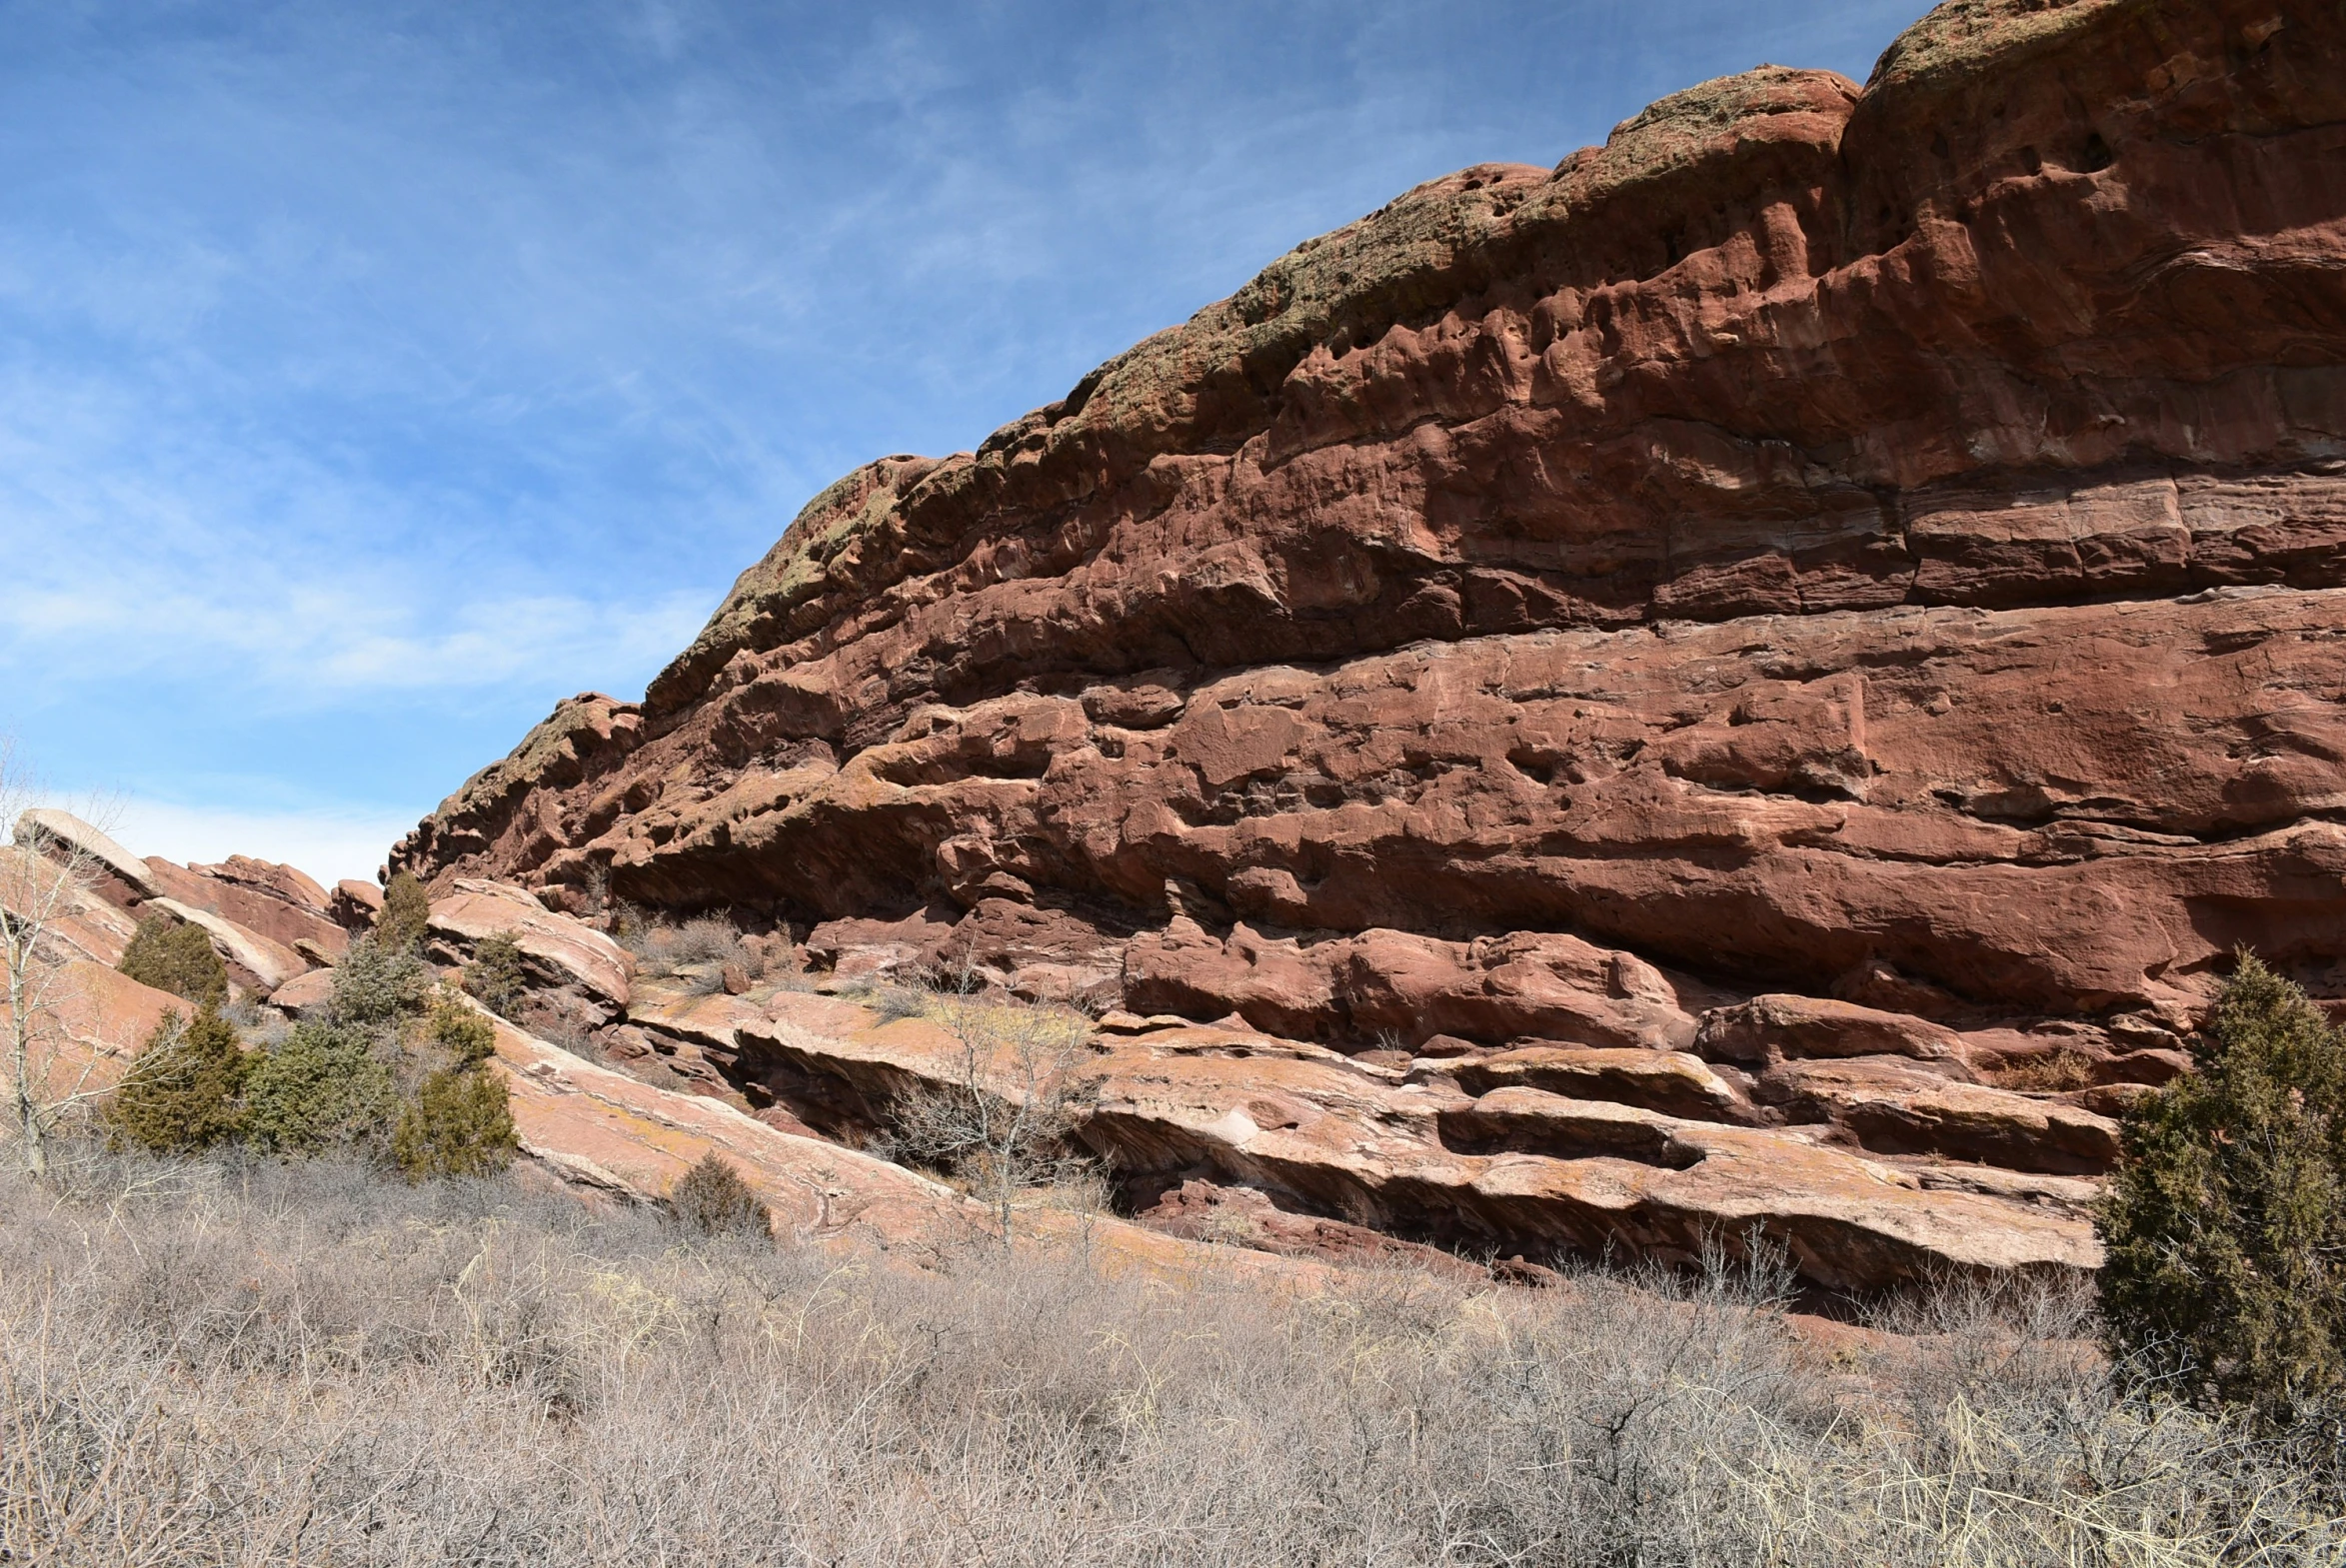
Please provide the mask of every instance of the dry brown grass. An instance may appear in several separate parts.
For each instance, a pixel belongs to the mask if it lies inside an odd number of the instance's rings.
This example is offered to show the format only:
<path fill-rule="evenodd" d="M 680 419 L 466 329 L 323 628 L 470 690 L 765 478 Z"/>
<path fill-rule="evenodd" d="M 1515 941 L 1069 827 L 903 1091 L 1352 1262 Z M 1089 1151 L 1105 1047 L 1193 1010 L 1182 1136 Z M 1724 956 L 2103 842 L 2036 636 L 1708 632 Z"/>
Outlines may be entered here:
<path fill-rule="evenodd" d="M 2094 1078 L 2092 1059 L 2076 1049 L 2063 1047 L 2044 1054 L 2010 1058 L 1990 1073 L 1990 1079 L 1997 1086 L 2021 1091 L 2064 1092 L 2089 1086 Z"/>
<path fill-rule="evenodd" d="M 68 1196 L 13 1180 L 0 1189 L 0 1542 L 18 1563 L 1103 1564 L 2137 1564 L 2328 1561 L 2344 1539 L 2299 1478 L 2230 1431 L 2169 1408 L 2127 1402 L 2076 1344 L 2077 1299 L 1948 1297 L 1907 1324 L 1927 1333 L 1839 1368 L 1823 1365 L 1759 1289 L 1726 1277 L 1674 1282 L 1579 1276 L 1566 1291 L 1471 1293 L 1413 1273 L 1364 1274 L 1309 1300 L 1208 1280 L 1181 1287 L 1100 1277 L 1082 1260 L 978 1248 L 930 1275 L 731 1241 L 686 1245 L 648 1216 L 603 1217 L 510 1180 L 409 1187 L 350 1164 L 157 1164 L 90 1155 Z"/>
<path fill-rule="evenodd" d="M 705 915 L 675 925 L 664 920 L 648 920 L 632 911 L 619 922 L 618 939 L 635 958 L 640 972 L 662 978 L 683 975 L 694 992 L 709 995 L 722 988 L 721 972 L 726 965 L 738 965 L 755 978 L 761 971 L 760 961 L 733 920 L 721 914 Z"/>

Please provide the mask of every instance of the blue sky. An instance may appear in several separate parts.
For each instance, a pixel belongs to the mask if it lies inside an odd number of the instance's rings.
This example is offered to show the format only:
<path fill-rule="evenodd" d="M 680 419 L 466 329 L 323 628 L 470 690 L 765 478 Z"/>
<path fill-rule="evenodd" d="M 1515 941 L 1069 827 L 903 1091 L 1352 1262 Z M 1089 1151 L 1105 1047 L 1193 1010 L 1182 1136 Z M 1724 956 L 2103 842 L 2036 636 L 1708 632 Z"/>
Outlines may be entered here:
<path fill-rule="evenodd" d="M 69 796 L 102 798 L 133 847 L 182 859 L 263 853 L 328 876 L 370 873 L 388 842 L 571 692 L 637 695 L 815 490 L 872 455 L 966 449 L 1137 339 L 1229 292 L 1271 258 L 1424 180 L 1477 161 L 1552 163 L 1664 92 L 1766 61 L 1864 73 L 1921 0 L 1557 0 L 1553 2 L 839 5 L 603 2 L 0 4 L 0 730 Z"/>

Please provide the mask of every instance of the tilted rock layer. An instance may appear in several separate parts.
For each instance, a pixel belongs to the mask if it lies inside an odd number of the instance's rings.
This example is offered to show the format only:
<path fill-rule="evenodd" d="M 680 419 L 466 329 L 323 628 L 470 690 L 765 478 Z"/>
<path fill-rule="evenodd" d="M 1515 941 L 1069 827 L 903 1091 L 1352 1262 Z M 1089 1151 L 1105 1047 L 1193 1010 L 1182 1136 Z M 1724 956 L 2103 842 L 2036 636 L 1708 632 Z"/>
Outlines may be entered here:
<path fill-rule="evenodd" d="M 1488 165 L 1431 183 L 1280 260 L 1235 295 L 1126 353 L 968 455 L 880 460 L 819 496 L 638 705 L 578 698 L 445 803 L 394 855 L 440 886 L 492 876 L 578 911 L 609 897 L 797 924 L 816 957 L 849 968 L 972 963 L 1022 989 L 1248 1027 L 1406 1066 L 1538 1049 L 1660 1052 L 1718 1083 L 1617 1070 L 1476 1080 L 1508 1103 L 1448 1118 L 1467 1141 L 1514 1140 L 1556 1097 L 1749 1127 L 1823 1126 L 1872 1153 L 2059 1174 L 2106 1166 L 2109 1110 L 2182 1064 L 2176 1047 L 2233 945 L 2248 942 L 2329 998 L 2346 995 L 2346 13 L 2297 0 L 1957 0 L 1901 36 L 1867 83 L 1771 66 L 1667 98 L 1552 170 Z"/>

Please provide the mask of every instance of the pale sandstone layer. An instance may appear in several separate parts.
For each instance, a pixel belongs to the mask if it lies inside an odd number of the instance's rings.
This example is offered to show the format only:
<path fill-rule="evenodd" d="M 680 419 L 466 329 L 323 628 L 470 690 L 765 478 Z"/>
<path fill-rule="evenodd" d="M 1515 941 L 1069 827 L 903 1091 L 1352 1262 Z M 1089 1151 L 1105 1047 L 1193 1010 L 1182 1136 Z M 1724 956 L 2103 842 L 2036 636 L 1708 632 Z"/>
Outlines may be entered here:
<path fill-rule="evenodd" d="M 2180 1039 L 2235 944 L 2248 943 L 2319 993 L 2346 998 L 2346 21 L 2334 6 L 2268 0 L 1961 0 L 1916 25 L 1863 86 L 1773 66 L 1665 99 L 1554 170 L 1490 165 L 1428 183 L 1088 376 L 1067 398 L 942 461 L 891 457 L 848 476 L 812 504 L 639 704 L 566 702 L 506 760 L 477 776 L 395 851 L 438 888 L 492 878 L 580 911 L 603 896 L 790 925 L 842 973 L 961 965 L 1034 992 L 1320 1043 L 1409 1072 L 1535 1050 L 1645 1050 L 1674 1064 L 1657 1075 L 1593 1064 L 1565 1081 L 1570 1103 L 1628 1108 L 1606 1137 L 1726 1140 L 1688 1170 L 1716 1176 L 1734 1139 L 1831 1137 L 1845 1156 L 1937 1160 L 1975 1187 L 2072 1180 L 2107 1166 L 2109 1111 L 2181 1066 Z M 1450 1120 L 1459 1137 L 1565 1147 L 1545 1084 L 1498 1080 Z M 1918 1183 L 1965 1226 L 2023 1225 L 2072 1198 Z M 1194 1150 L 1190 1168 L 1327 1215 L 1337 1193 Z M 1207 1057 L 1236 1090 L 1268 1069 L 1261 1056 Z M 1458 1214 L 1477 1210 L 1466 1178 L 1431 1182 Z"/>

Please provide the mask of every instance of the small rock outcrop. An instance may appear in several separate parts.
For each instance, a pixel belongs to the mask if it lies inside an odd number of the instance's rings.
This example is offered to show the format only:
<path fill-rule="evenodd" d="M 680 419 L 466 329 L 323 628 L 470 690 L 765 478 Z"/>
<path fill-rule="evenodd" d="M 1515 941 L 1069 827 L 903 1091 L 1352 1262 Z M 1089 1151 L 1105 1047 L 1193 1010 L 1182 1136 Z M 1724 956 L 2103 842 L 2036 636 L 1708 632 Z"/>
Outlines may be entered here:
<path fill-rule="evenodd" d="M 347 949 L 351 932 L 327 916 L 328 896 L 316 882 L 294 867 L 238 856 L 219 866 L 183 865 L 157 857 L 139 858 L 95 826 L 61 809 L 38 807 L 23 811 L 12 826 L 12 841 L 0 854 L 43 854 L 70 859 L 79 869 L 79 880 L 53 924 L 58 939 L 92 961 L 110 967 L 119 962 L 141 919 L 158 913 L 204 930 L 239 990 L 258 998 L 332 963 Z M 45 878 L 0 878 L 0 885 L 45 885 Z"/>
<path fill-rule="evenodd" d="M 624 1014 L 630 995 L 630 957 L 610 936 L 580 921 L 548 910 L 531 891 L 509 884 L 464 877 L 432 902 L 427 927 L 434 952 L 457 962 L 471 955 L 484 937 L 501 936 L 513 941 L 543 990 L 561 990 L 575 1002 L 592 1008 L 601 1022 Z"/>
<path fill-rule="evenodd" d="M 1316 241 L 963 455 L 876 461 L 818 496 L 638 704 L 579 696 L 446 801 L 393 854 L 444 893 L 490 878 L 559 909 L 731 910 L 843 978 L 950 969 L 1029 994 L 1171 1019 L 1143 1054 L 1191 1100 L 1104 1081 L 1100 1129 L 1192 1220 L 1240 1186 L 1305 1215 L 1471 1244 L 1683 1246 L 1692 1227 L 1761 1221 L 1836 1285 L 1895 1278 L 1929 1256 L 1989 1265 L 2090 1262 L 2079 1206 L 2113 1153 L 2111 1114 L 2185 1063 L 2179 1047 L 2238 943 L 2339 1003 L 2346 995 L 2346 14 L 2312 0 L 1955 0 L 1899 37 L 1865 82 L 1770 66 L 1668 97 L 1552 169 L 1486 165 L 1426 185 Z M 1228 1118 L 1310 1062 L 1324 1137 Z M 708 1056 L 733 1091 L 789 1097 L 738 1039 Z"/>

